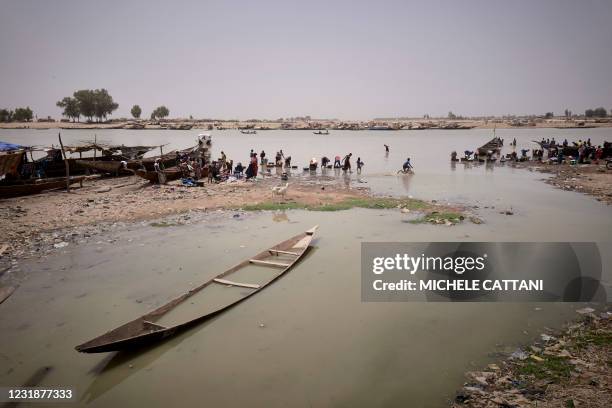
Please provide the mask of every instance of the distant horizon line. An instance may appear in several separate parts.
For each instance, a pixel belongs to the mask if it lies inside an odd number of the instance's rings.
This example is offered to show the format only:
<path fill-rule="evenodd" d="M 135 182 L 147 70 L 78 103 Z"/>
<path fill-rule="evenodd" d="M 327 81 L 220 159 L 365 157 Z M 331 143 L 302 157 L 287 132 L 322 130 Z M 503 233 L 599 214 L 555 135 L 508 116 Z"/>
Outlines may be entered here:
<path fill-rule="evenodd" d="M 427 115 L 428 116 L 398 116 L 376 117 L 365 119 L 318 118 L 306 116 L 285 117 L 273 118 L 250 118 L 246 119 L 238 118 L 226 118 L 194 117 L 191 115 L 188 117 L 180 116 L 163 118 L 137 118 L 125 116 L 119 116 L 114 118 L 110 118 L 103 122 L 89 121 L 91 123 L 100 123 L 118 121 L 172 121 L 176 120 L 189 121 L 222 122 L 271 122 L 275 123 L 282 122 L 310 121 L 315 122 L 360 122 L 383 121 L 443 120 L 468 120 L 517 119 L 523 118 L 534 119 L 562 119 L 585 118 L 599 119 L 604 118 L 612 118 L 612 108 L 607 116 L 588 116 L 584 113 L 572 113 L 571 116 L 561 115 L 556 115 L 548 116 L 545 114 L 514 114 L 492 115 L 476 115 L 468 116 L 458 115 L 455 117 Z M 57 121 L 73 121 L 61 116 L 58 118 L 48 115 L 45 117 L 39 117 L 36 115 L 33 121 L 50 118 Z M 86 119 L 74 123 L 89 123 Z"/>

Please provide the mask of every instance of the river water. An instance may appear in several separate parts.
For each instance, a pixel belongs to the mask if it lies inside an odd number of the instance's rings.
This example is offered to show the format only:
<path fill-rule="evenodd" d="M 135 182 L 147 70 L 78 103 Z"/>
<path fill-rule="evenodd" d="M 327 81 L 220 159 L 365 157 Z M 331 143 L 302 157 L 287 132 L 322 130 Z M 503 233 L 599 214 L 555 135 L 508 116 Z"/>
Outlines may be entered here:
<path fill-rule="evenodd" d="M 353 182 L 371 187 L 375 192 L 477 204 L 485 225 L 466 223 L 453 227 L 409 224 L 399 211 L 357 209 L 333 213 L 295 211 L 241 215 L 220 212 L 193 224 L 163 228 L 137 224 L 84 244 L 66 247 L 62 253 L 22 265 L 27 278 L 11 298 L 0 306 L 0 385 L 23 385 L 40 367 L 52 367 L 39 384 L 77 388 L 80 406 L 267 406 L 444 406 L 464 381 L 463 372 L 497 361 L 496 351 L 509 351 L 538 337 L 546 327 L 556 328 L 575 315 L 576 304 L 438 303 L 362 303 L 360 283 L 360 244 L 365 241 L 609 241 L 612 228 L 612 209 L 584 195 L 556 190 L 539 180 L 545 175 L 501 166 L 451 167 L 448 158 L 451 150 L 464 151 L 484 143 L 492 136 L 490 131 L 467 131 L 334 132 L 326 137 L 307 132 L 264 132 L 246 136 L 233 131 L 213 132 L 214 154 L 222 149 L 237 162 L 252 148 L 272 153 L 281 148 L 301 166 L 312 156 L 352 153 L 367 162 L 362 176 L 353 175 Z M 265 290 L 215 319 L 159 345 L 133 353 L 86 355 L 74 352 L 74 346 L 142 314 L 250 256 L 316 224 L 321 225 L 312 251 L 290 272 Z M 96 130 L 97 137 L 114 143 L 137 144 L 171 143 L 176 149 L 192 144 L 197 132 Z M 509 141 L 515 136 L 520 146 L 545 137 L 591 138 L 594 143 L 612 139 L 612 130 L 498 130 L 497 134 Z M 57 131 L 18 131 L 1 131 L 0 139 L 25 144 L 53 144 Z M 409 153 L 417 170 L 411 178 L 393 174 Z M 94 131 L 62 131 L 66 144 L 93 136 Z M 499 209 L 512 206 L 515 216 L 499 215 Z M 385 158 L 383 143 L 391 145 L 391 154 Z"/>

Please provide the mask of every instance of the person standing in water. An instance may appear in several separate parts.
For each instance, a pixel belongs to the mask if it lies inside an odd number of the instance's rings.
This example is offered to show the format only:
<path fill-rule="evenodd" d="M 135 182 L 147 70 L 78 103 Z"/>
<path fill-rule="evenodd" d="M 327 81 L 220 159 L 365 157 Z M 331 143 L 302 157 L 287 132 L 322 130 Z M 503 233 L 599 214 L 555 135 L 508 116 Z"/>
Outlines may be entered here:
<path fill-rule="evenodd" d="M 364 162 L 360 160 L 362 159 L 359 156 L 356 163 L 357 165 L 357 173 L 360 174 L 361 174 L 362 166 L 363 168 Z"/>
<path fill-rule="evenodd" d="M 353 172 L 351 171 L 351 167 L 350 158 L 352 157 L 352 153 L 350 153 L 344 157 L 343 162 L 343 169 L 344 171 Z"/>
<path fill-rule="evenodd" d="M 386 154 L 387 152 L 388 154 L 390 150 L 388 145 L 384 144 Z"/>

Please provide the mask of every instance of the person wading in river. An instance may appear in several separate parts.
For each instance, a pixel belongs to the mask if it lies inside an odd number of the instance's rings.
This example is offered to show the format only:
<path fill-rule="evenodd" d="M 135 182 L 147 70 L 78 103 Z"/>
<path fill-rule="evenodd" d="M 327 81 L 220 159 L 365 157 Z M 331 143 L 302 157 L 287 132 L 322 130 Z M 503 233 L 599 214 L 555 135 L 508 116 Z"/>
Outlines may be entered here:
<path fill-rule="evenodd" d="M 351 167 L 350 158 L 352 157 L 352 153 L 350 153 L 344 157 L 343 162 L 343 171 L 353 172 L 351 171 Z"/>

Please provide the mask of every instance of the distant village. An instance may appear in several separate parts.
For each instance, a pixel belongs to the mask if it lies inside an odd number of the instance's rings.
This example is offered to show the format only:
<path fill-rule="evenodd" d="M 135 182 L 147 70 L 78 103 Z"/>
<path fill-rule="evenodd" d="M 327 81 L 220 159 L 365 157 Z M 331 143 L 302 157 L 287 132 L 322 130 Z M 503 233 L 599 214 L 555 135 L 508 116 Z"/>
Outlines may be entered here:
<path fill-rule="evenodd" d="M 367 121 L 349 121 L 334 119 L 315 119 L 308 117 L 268 120 L 253 119 L 245 120 L 197 119 L 192 118 L 156 119 L 130 119 L 124 118 L 112 119 L 101 122 L 84 121 L 76 122 L 65 119 L 57 120 L 53 118 L 35 118 L 27 122 L 10 122 L 0 123 L 0 128 L 27 128 L 40 129 L 51 128 L 74 129 L 147 129 L 188 130 L 194 129 L 217 130 L 223 130 L 234 129 L 256 131 L 277 130 L 310 130 L 315 131 L 348 130 L 392 131 L 403 130 L 429 130 L 433 129 L 456 130 L 479 128 L 518 128 L 527 127 L 550 128 L 581 128 L 608 127 L 612 125 L 612 117 L 587 118 L 583 116 L 561 117 L 550 117 L 542 116 L 467 118 L 457 118 L 453 119 L 445 118 L 384 118 Z"/>

